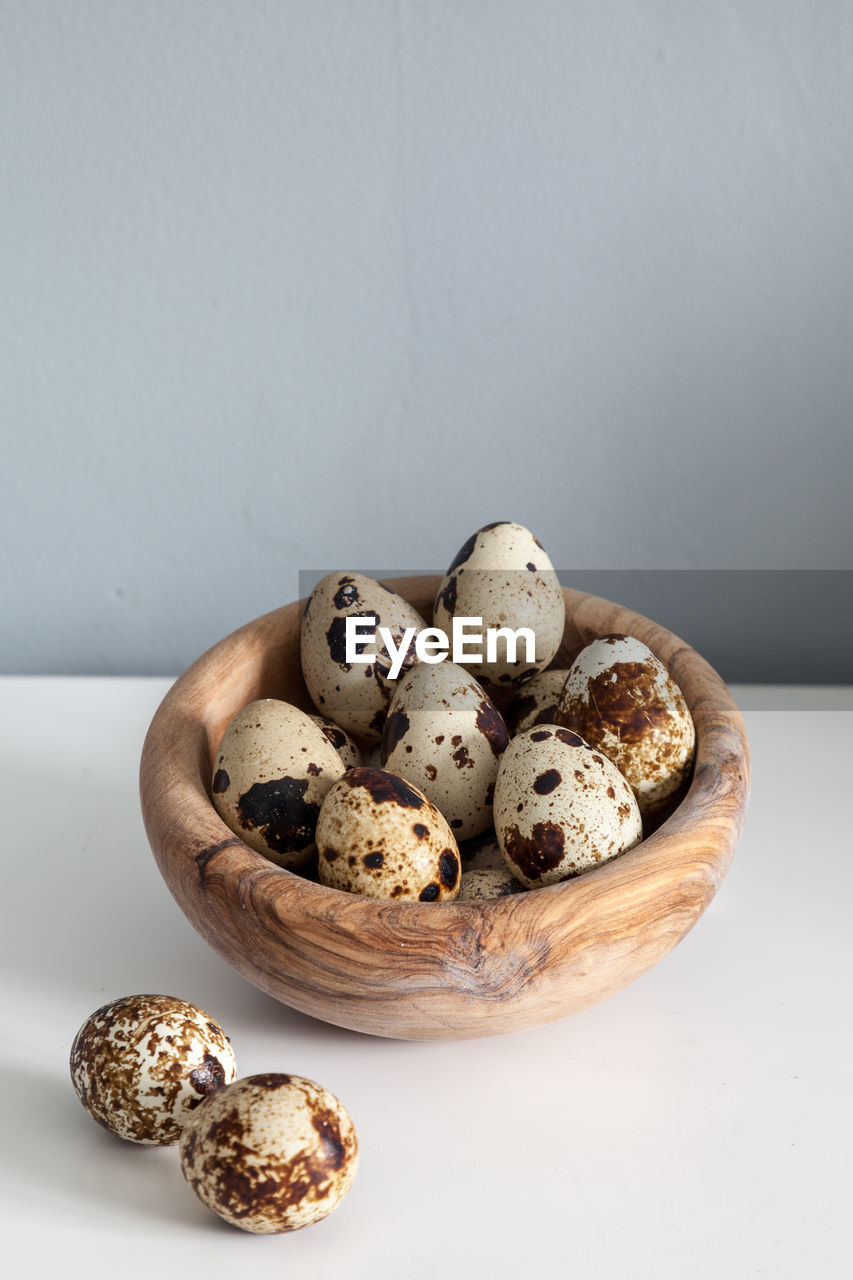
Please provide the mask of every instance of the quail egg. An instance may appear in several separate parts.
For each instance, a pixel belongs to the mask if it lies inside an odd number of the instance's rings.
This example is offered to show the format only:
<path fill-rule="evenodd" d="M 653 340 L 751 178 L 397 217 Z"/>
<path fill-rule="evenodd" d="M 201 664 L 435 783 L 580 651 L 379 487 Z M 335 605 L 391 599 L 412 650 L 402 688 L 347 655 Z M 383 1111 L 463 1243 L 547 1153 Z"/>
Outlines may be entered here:
<path fill-rule="evenodd" d="M 472 645 L 472 653 L 482 652 L 484 659 L 474 664 L 457 658 L 461 665 L 469 666 L 479 681 L 488 685 L 507 684 L 544 669 L 553 659 L 562 640 L 565 623 L 565 604 L 562 589 L 550 560 L 536 537 L 523 526 L 510 522 L 499 522 L 483 527 L 467 540 L 451 563 L 437 592 L 434 609 L 433 624 L 450 635 L 454 618 L 482 618 L 483 632 L 526 629 L 532 636 L 532 651 L 529 656 L 525 637 L 519 636 L 514 655 L 504 635 L 497 635 L 494 657 Z"/>
<path fill-rule="evenodd" d="M 629 784 L 609 760 L 578 735 L 562 727 L 544 725 L 522 732 L 513 739 L 501 760 L 495 791 L 495 828 L 509 871 L 529 889 L 561 881 L 621 854 L 642 839 L 641 816 Z"/>
<path fill-rule="evenodd" d="M 525 680 L 519 687 L 505 713 L 505 720 L 511 737 L 524 730 L 543 723 L 554 724 L 560 696 L 568 674 L 568 668 L 550 668 Z"/>
<path fill-rule="evenodd" d="M 400 654 L 400 667 L 403 672 L 415 662 L 414 636 L 427 624 L 408 602 L 373 578 L 357 573 L 337 572 L 326 575 L 315 587 L 306 604 L 301 626 L 301 661 L 306 687 L 317 710 L 366 745 L 378 742 L 394 686 L 389 677 L 396 663 L 381 640 L 380 626 L 390 631 L 393 646 Z M 370 657 L 370 661 L 347 661 L 347 619 L 360 619 L 368 640 L 353 636 L 353 657 Z"/>
<path fill-rule="evenodd" d="M 652 824 L 664 817 L 681 797 L 688 781 L 695 748 L 695 726 L 681 691 L 664 666 L 639 639 L 622 634 L 609 634 L 594 640 L 577 655 L 571 667 L 560 698 L 557 717 L 559 723 L 580 734 L 615 764 L 633 788 L 645 824 Z"/>
<path fill-rule="evenodd" d="M 321 803 L 331 784 L 345 772 L 345 764 L 321 728 L 305 713 L 287 702 L 268 698 L 251 702 L 233 717 L 225 732 L 216 759 L 212 780 L 212 800 L 221 818 L 246 844 L 282 867 L 296 871 L 307 865 L 314 851 L 315 829 Z"/>
<path fill-rule="evenodd" d="M 204 1011 L 184 1000 L 164 995 L 142 994 L 118 998 L 90 1014 L 77 1033 L 70 1054 L 71 1079 L 80 1101 L 93 1118 L 121 1138 L 145 1145 L 173 1145 L 200 1103 L 236 1078 L 236 1064 L 230 1042 L 221 1027 Z"/>
<path fill-rule="evenodd" d="M 485 832 L 459 843 L 459 849 L 463 875 L 468 871 L 483 869 L 505 871 L 505 861 L 493 826 L 491 824 Z"/>
<path fill-rule="evenodd" d="M 328 719 L 315 714 L 309 714 L 309 718 L 320 727 L 325 736 L 338 753 L 346 768 L 358 767 L 362 763 L 360 750 L 355 742 L 345 731 Z"/>
<path fill-rule="evenodd" d="M 463 871 L 458 900 L 485 900 L 503 897 L 523 891 L 523 886 L 506 868 L 502 870 L 481 868 Z"/>
<path fill-rule="evenodd" d="M 420 662 L 399 682 L 385 723 L 382 744 L 382 767 L 409 779 L 443 812 L 458 840 L 474 836 L 491 825 L 493 792 L 499 759 L 509 740 L 504 721 L 485 691 L 467 671 L 448 660 L 436 665 Z"/>
<path fill-rule="evenodd" d="M 349 771 L 328 791 L 317 826 L 318 866 L 321 884 L 370 897 L 429 902 L 453 899 L 458 895 L 461 870 L 457 843 L 444 817 L 423 793 L 399 776 L 382 770 L 363 767 Z"/>
<path fill-rule="evenodd" d="M 327 1089 L 297 1074 L 258 1074 L 235 1081 L 197 1112 L 183 1134 L 180 1146 L 181 1169 L 187 1181 L 205 1205 L 224 1220 L 248 1232 L 268 1234 L 296 1230 L 320 1221 L 338 1206 L 351 1187 L 358 1167 L 358 1142 L 352 1119 L 343 1104 Z"/>

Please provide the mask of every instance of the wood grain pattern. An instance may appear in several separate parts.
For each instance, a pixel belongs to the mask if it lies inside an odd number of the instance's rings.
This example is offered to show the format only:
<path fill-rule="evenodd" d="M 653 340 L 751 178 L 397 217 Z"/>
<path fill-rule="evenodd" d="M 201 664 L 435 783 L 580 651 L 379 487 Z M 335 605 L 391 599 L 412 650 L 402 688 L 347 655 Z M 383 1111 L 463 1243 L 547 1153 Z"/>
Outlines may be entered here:
<path fill-rule="evenodd" d="M 749 753 L 742 720 L 723 681 L 699 655 L 670 632 L 640 615 L 596 597 L 566 589 L 567 618 L 564 643 L 553 665 L 567 665 L 576 651 L 598 635 L 619 631 L 640 637 L 665 664 L 682 689 L 697 726 L 697 758 L 689 794 L 668 821 L 634 850 L 574 880 L 495 901 L 442 904 L 396 903 L 365 899 L 320 886 L 274 866 L 228 831 L 213 808 L 207 792 L 212 760 L 230 716 L 255 697 L 277 696 L 310 710 L 299 664 L 299 628 L 303 602 L 292 603 L 251 622 L 210 649 L 179 678 L 159 707 L 145 740 L 139 776 L 145 829 L 162 874 L 180 906 L 199 933 L 247 979 L 287 1005 L 335 1024 L 383 1036 L 407 1039 L 458 1039 L 510 1032 L 566 1016 L 605 998 L 645 972 L 686 934 L 715 895 L 730 862 L 743 821 L 749 788 Z M 396 579 L 389 584 L 428 616 L 438 577 Z"/>

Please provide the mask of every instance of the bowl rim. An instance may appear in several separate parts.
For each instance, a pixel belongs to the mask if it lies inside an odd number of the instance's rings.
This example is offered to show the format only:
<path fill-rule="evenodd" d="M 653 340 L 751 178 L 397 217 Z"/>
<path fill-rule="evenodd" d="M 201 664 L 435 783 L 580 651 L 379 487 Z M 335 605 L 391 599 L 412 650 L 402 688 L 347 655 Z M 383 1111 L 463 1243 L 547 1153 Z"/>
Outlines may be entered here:
<path fill-rule="evenodd" d="M 505 997 L 507 957 L 502 935 L 516 936 L 532 914 L 523 967 L 535 971 L 537 953 L 552 959 L 551 928 L 571 951 L 564 920 L 582 916 L 593 933 L 597 912 L 607 919 L 612 942 L 619 943 L 618 899 L 624 897 L 634 915 L 644 903 L 653 914 L 674 914 L 648 963 L 627 964 L 625 981 L 587 982 L 590 998 L 562 999 L 551 990 L 538 1015 L 503 1018 L 497 1030 L 465 1031 L 465 1018 L 441 1020 L 422 1036 L 414 1022 L 405 1038 L 496 1034 L 560 1017 L 597 1001 L 645 971 L 691 928 L 715 894 L 727 870 L 743 824 L 749 792 L 749 750 L 742 718 L 726 685 L 706 660 L 676 635 L 637 612 L 585 592 L 564 588 L 566 622 L 563 643 L 551 666 L 568 665 L 567 656 L 596 636 L 621 631 L 643 640 L 680 685 L 696 725 L 696 761 L 687 794 L 668 820 L 633 849 L 569 880 L 498 899 L 423 903 L 373 899 L 328 887 L 277 866 L 246 845 L 221 821 L 210 800 L 209 779 L 219 736 L 233 713 L 252 698 L 243 695 L 268 683 L 278 686 L 253 696 L 282 696 L 281 687 L 298 679 L 287 700 L 315 712 L 304 688 L 298 654 L 298 630 L 306 598 L 262 614 L 214 644 L 177 678 L 155 712 L 144 743 L 140 765 L 140 797 L 146 833 L 165 881 L 198 932 L 250 981 L 289 1005 L 338 1024 L 397 1037 L 385 1017 L 356 1012 L 349 998 L 353 963 L 369 954 L 372 937 L 429 951 L 429 938 L 441 936 L 454 960 L 444 965 L 434 956 L 429 965 L 434 997 L 443 985 L 477 1005 L 478 986 L 492 997 L 486 969 L 499 958 Z M 435 574 L 382 580 L 423 612 L 441 581 Z M 385 985 L 364 978 L 362 995 L 368 1006 L 394 1001 L 395 983 L 390 975 Z M 305 976 L 326 963 L 330 991 L 317 993 Z M 643 952 L 642 921 L 635 918 L 622 943 Z M 398 999 L 415 989 L 421 1006 L 430 1006 L 430 994 L 407 975 Z M 247 913 L 259 936 L 276 952 L 276 961 L 258 952 L 250 927 L 242 927 Z M 335 934 L 329 947 L 303 936 L 326 927 Z M 301 939 L 311 956 L 295 945 L 288 955 L 288 934 Z M 235 953 L 235 935 L 249 953 Z M 523 1004 L 523 993 L 515 992 L 510 1003 Z"/>

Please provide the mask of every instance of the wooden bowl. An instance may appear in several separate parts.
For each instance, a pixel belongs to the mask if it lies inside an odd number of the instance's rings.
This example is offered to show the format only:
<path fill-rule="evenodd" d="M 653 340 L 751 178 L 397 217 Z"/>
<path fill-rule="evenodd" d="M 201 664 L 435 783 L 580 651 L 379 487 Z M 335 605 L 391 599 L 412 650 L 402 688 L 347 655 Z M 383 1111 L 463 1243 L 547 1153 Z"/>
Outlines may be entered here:
<path fill-rule="evenodd" d="M 585 593 L 566 590 L 566 630 L 555 665 L 567 665 L 582 646 L 600 634 L 624 631 L 643 640 L 671 672 L 684 694 L 696 724 L 698 753 L 687 797 L 661 827 L 633 850 L 571 881 L 492 901 L 428 904 L 381 901 L 343 893 L 278 868 L 242 842 L 222 823 L 209 798 L 211 764 L 229 718 L 250 700 L 272 695 L 313 711 L 300 673 L 299 632 L 304 600 L 284 606 L 245 625 L 201 656 L 175 683 L 156 712 L 143 747 L 140 782 L 142 811 L 149 840 L 164 879 L 196 930 L 249 981 L 288 1005 L 331 1023 L 383 1036 L 405 1039 L 458 1039 L 506 1033 L 558 1019 L 602 1000 L 648 970 L 684 936 L 713 898 L 728 867 L 742 824 L 748 796 L 749 756 L 743 723 L 726 686 L 704 659 L 670 632 L 632 611 Z M 429 617 L 438 577 L 393 579 L 390 586 Z"/>

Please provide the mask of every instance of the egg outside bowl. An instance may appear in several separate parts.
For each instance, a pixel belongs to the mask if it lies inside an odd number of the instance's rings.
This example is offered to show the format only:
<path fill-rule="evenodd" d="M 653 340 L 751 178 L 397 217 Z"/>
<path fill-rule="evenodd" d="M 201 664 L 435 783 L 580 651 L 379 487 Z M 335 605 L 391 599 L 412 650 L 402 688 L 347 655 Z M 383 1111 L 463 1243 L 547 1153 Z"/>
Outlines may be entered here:
<path fill-rule="evenodd" d="M 623 632 L 641 638 L 667 667 L 683 691 L 697 728 L 696 762 L 688 794 L 669 819 L 635 849 L 573 880 L 496 900 L 427 904 L 372 900 L 322 886 L 276 866 L 244 844 L 220 820 L 209 798 L 210 766 L 227 723 L 236 711 L 254 698 L 274 696 L 312 710 L 300 669 L 299 634 L 304 601 L 294 602 L 250 622 L 208 650 L 178 678 L 153 717 L 143 748 L 140 775 L 141 804 L 146 831 L 161 873 L 180 907 L 203 938 L 249 981 L 287 1005 L 333 1024 L 385 1037 L 414 1040 L 475 1038 L 526 1029 L 579 1011 L 614 993 L 648 970 L 686 934 L 712 900 L 728 868 L 743 822 L 749 790 L 749 753 L 743 723 L 724 682 L 702 657 L 673 634 L 639 614 L 594 596 L 566 589 L 566 632 L 554 666 L 566 666 L 581 647 L 602 633 Z M 429 617 L 438 576 L 393 579 L 388 584 Z"/>

